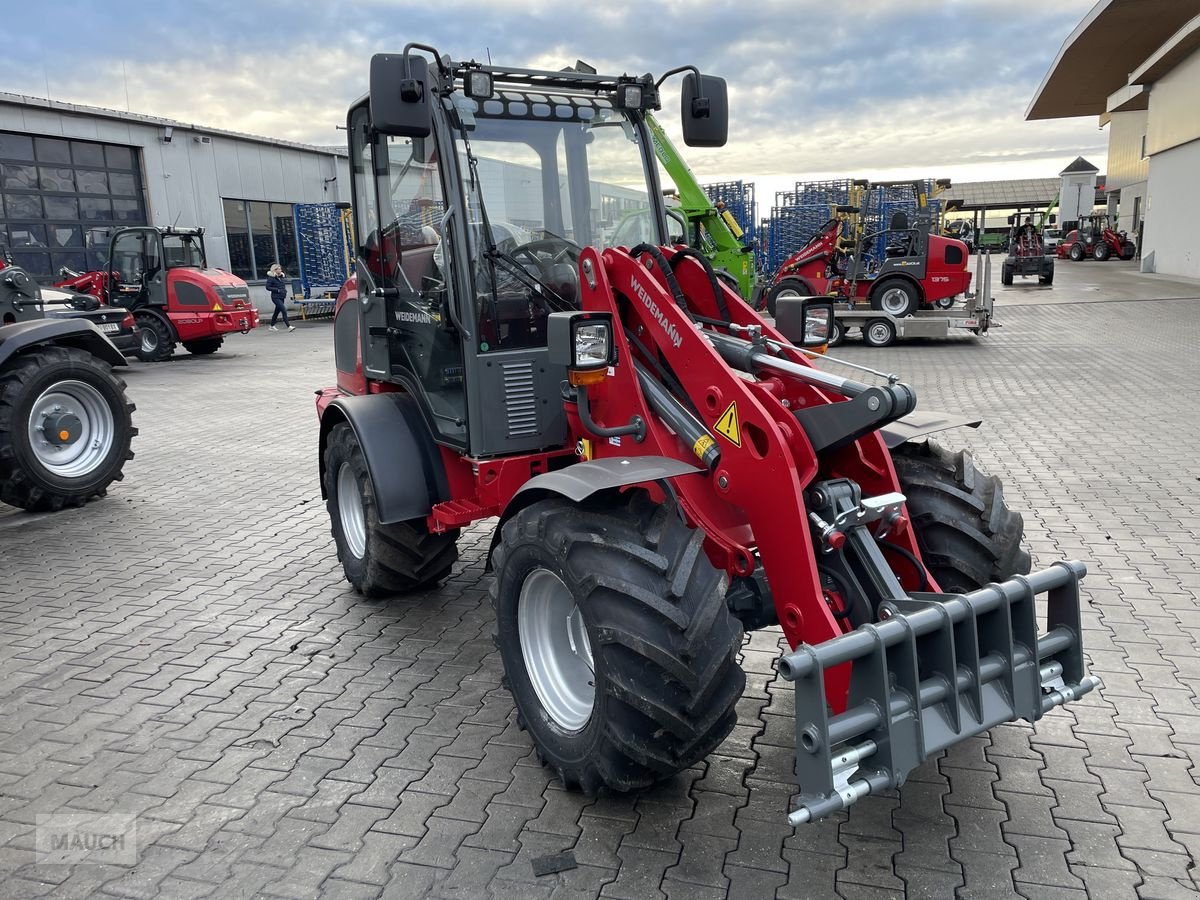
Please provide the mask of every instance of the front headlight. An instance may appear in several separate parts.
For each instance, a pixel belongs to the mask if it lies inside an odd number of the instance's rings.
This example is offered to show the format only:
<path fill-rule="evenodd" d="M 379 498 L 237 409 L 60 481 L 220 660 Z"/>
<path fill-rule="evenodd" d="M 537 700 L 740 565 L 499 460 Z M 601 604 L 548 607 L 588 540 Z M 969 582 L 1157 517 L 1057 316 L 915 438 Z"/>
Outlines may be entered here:
<path fill-rule="evenodd" d="M 573 368 L 587 369 L 609 365 L 611 342 L 612 344 L 611 324 L 607 322 L 578 322 L 574 330 L 574 341 Z"/>

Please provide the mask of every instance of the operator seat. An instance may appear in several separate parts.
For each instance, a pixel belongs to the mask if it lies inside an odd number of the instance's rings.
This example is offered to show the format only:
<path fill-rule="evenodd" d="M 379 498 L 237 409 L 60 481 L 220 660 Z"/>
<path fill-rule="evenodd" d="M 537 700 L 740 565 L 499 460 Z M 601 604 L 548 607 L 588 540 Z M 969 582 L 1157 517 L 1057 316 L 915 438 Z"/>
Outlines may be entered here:
<path fill-rule="evenodd" d="M 912 249 L 912 235 L 910 231 L 907 214 L 902 211 L 897 211 L 892 216 L 889 228 L 888 244 L 885 249 L 886 258 L 897 258 L 911 255 Z"/>

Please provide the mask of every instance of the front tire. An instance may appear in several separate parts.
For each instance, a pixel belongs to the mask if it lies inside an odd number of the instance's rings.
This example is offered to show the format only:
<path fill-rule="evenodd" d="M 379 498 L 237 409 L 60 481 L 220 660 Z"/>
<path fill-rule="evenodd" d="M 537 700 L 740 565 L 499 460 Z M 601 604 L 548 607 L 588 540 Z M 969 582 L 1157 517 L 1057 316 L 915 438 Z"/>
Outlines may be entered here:
<path fill-rule="evenodd" d="M 814 296 L 815 292 L 805 279 L 793 277 L 781 279 L 768 293 L 766 299 L 766 308 L 769 315 L 775 317 L 778 298 L 782 296 L 795 296 L 799 297 Z"/>
<path fill-rule="evenodd" d="M 1085 257 L 1084 249 L 1081 244 L 1075 243 L 1071 247 L 1069 251 L 1069 258 L 1073 261 L 1082 261 Z"/>
<path fill-rule="evenodd" d="M 1043 268 L 1043 271 L 1039 279 L 1040 284 L 1048 286 L 1053 284 L 1054 276 L 1054 266 L 1052 262 Z"/>
<path fill-rule="evenodd" d="M 832 323 L 832 328 L 827 346 L 833 348 L 840 346 L 845 341 L 846 329 L 842 322 L 835 317 Z"/>
<path fill-rule="evenodd" d="M 30 511 L 56 511 L 68 506 L 80 506 L 94 497 L 103 496 L 111 482 L 122 479 L 124 463 L 133 457 L 130 447 L 137 430 L 132 424 L 133 404 L 126 398 L 124 381 L 115 376 L 108 365 L 81 349 L 50 346 L 14 358 L 0 374 L 0 501 Z"/>
<path fill-rule="evenodd" d="M 893 461 L 922 559 L 942 590 L 949 593 L 963 593 L 1031 571 L 1030 554 L 1022 547 L 1023 518 L 1005 504 L 1000 480 L 978 469 L 968 451 L 952 452 L 930 441 L 923 443 L 904 443 L 892 451 Z"/>
<path fill-rule="evenodd" d="M 158 316 L 151 313 L 135 314 L 136 321 L 141 331 L 141 343 L 137 352 L 138 358 L 146 362 L 164 361 L 173 355 L 175 347 L 175 337 L 169 325 Z"/>
<path fill-rule="evenodd" d="M 1004 286 L 1011 286 L 1014 282 L 1014 272 L 1012 266 L 1003 263 L 1001 273 L 1001 281 Z"/>
<path fill-rule="evenodd" d="M 346 579 L 357 592 L 368 597 L 381 597 L 411 592 L 432 586 L 447 576 L 457 558 L 456 541 L 459 533 L 457 529 L 438 534 L 429 532 L 422 518 L 391 524 L 381 524 L 378 519 L 374 489 L 358 439 L 348 423 L 340 423 L 330 431 L 325 452 L 325 489 L 332 532 Z"/>
<path fill-rule="evenodd" d="M 1095 260 L 1103 262 L 1108 260 L 1111 254 L 1111 249 L 1107 243 L 1103 241 L 1098 241 L 1093 248 L 1093 256 Z"/>
<path fill-rule="evenodd" d="M 870 301 L 872 309 L 883 312 L 897 318 L 901 318 L 912 315 L 918 308 L 921 300 L 918 288 L 910 282 L 899 278 L 891 278 L 883 281 L 872 293 Z"/>
<path fill-rule="evenodd" d="M 564 784 L 591 794 L 603 786 L 620 792 L 641 788 L 673 775 L 708 755 L 732 730 L 745 679 L 737 661 L 743 629 L 725 605 L 725 580 L 703 552 L 703 533 L 686 525 L 674 510 L 635 494 L 633 500 L 605 499 L 578 504 L 554 497 L 522 509 L 504 524 L 492 560 L 496 576 L 490 594 L 497 618 L 497 641 L 521 726 L 528 730 L 541 760 L 557 772 Z"/>
<path fill-rule="evenodd" d="M 215 337 L 183 342 L 183 346 L 191 355 L 208 355 L 217 352 L 223 344 L 223 338 L 219 336 Z"/>

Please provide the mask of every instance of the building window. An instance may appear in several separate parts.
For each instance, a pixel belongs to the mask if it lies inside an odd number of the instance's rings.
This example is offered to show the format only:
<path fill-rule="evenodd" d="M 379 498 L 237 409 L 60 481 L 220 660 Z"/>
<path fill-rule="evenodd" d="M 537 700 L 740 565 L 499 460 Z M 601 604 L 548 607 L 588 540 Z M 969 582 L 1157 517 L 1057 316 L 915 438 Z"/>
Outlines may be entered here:
<path fill-rule="evenodd" d="M 1140 158 L 1144 160 L 1147 156 L 1147 137 L 1144 133 L 1141 138 Z"/>
<path fill-rule="evenodd" d="M 116 227 L 147 224 L 140 166 L 133 148 L 90 141 L 0 132 L 0 244 L 9 247 L 15 263 L 43 280 L 55 277 L 62 267 L 78 270 L 102 269 L 107 263 L 108 238 Z"/>
<path fill-rule="evenodd" d="M 224 199 L 223 204 L 231 273 L 247 280 L 262 280 L 273 263 L 278 262 L 288 275 L 296 275 L 298 270 L 298 248 L 294 225 L 294 206 L 289 203 Z"/>

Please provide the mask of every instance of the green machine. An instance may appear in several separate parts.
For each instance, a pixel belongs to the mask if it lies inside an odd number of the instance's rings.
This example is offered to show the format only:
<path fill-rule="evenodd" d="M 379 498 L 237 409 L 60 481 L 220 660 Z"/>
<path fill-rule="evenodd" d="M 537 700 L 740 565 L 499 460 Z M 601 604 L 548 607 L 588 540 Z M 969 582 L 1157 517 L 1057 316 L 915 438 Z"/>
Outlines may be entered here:
<path fill-rule="evenodd" d="M 719 275 L 726 278 L 748 302 L 753 299 L 756 283 L 753 247 L 744 240 L 743 231 L 729 211 L 718 207 L 705 193 L 690 169 L 653 115 L 647 112 L 646 121 L 658 160 L 675 185 L 678 205 L 668 206 L 668 214 L 680 227 L 686 243 L 698 250 L 709 260 Z"/>

